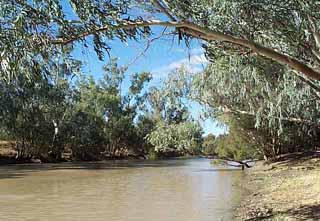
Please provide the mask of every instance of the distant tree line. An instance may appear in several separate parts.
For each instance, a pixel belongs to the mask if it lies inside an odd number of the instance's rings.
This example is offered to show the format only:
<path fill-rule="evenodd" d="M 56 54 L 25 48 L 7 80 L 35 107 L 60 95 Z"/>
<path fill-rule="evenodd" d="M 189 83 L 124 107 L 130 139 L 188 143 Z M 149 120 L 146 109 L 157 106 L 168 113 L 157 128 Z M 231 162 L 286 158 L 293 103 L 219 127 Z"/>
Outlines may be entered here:
<path fill-rule="evenodd" d="M 1 104 L 0 113 L 2 137 L 16 141 L 17 159 L 39 158 L 45 161 L 60 161 L 68 155 L 73 160 L 92 160 L 133 157 L 147 158 L 152 157 L 177 156 L 185 154 L 195 154 L 200 149 L 202 140 L 202 129 L 197 122 L 192 120 L 185 106 L 166 88 L 146 87 L 151 78 L 150 73 L 143 72 L 131 75 L 131 81 L 126 94 L 122 89 L 126 70 L 118 66 L 115 59 L 105 66 L 103 78 L 97 81 L 91 76 L 81 75 L 75 82 L 66 72 L 49 79 L 40 76 L 32 81 L 29 81 L 22 76 L 8 83 L 4 80 L 0 81 L 1 94 L 0 99 Z"/>

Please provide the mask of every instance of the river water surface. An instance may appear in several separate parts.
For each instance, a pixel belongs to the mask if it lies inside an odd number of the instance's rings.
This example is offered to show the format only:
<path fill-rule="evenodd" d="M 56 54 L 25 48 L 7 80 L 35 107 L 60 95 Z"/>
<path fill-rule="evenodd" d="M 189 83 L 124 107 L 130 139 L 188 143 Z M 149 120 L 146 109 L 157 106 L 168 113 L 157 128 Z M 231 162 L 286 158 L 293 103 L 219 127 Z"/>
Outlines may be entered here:
<path fill-rule="evenodd" d="M 244 175 L 243 171 L 231 169 L 213 167 L 208 159 L 194 159 L 190 160 L 139 161 L 92 163 L 71 163 L 36 165 L 13 165 L 0 167 L 0 220 L 95 220 L 118 221 L 199 221 L 234 220 L 233 216 L 234 208 L 238 205 L 241 195 L 241 189 L 237 185 Z"/>

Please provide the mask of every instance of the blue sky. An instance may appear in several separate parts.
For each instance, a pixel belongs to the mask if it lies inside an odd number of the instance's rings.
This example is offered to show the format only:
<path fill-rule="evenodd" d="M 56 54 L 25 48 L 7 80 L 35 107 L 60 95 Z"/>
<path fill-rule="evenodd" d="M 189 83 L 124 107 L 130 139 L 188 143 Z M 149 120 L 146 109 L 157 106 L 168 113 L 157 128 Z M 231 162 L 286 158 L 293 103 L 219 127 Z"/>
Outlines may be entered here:
<path fill-rule="evenodd" d="M 186 67 L 192 72 L 197 72 L 202 70 L 207 64 L 199 41 L 193 41 L 190 48 L 187 48 L 183 42 L 179 44 L 176 39 L 174 40 L 166 38 L 154 41 L 143 56 L 139 56 L 146 46 L 145 41 L 139 42 L 141 43 L 130 41 L 127 45 L 117 40 L 108 42 L 112 49 L 110 55 L 114 58 L 118 58 L 119 65 L 126 65 L 132 62 L 137 56 L 139 57 L 135 62 L 130 65 L 126 74 L 126 78 L 123 87 L 126 91 L 128 87 L 125 86 L 129 84 L 130 75 L 137 72 L 146 71 L 151 72 L 153 76 L 153 79 L 150 85 L 155 86 L 161 86 L 162 83 L 166 78 L 169 72 L 181 67 L 182 65 Z M 88 74 L 93 75 L 95 79 L 101 78 L 103 73 L 102 66 L 108 63 L 109 57 L 105 55 L 105 61 L 100 61 L 91 47 L 86 48 L 80 45 L 75 48 L 74 56 L 79 59 L 84 63 L 83 71 Z M 212 120 L 202 120 L 200 116 L 201 114 L 201 106 L 196 103 L 190 102 L 190 111 L 193 117 L 200 122 L 204 130 L 205 134 L 212 133 L 216 135 L 224 133 L 228 130 L 224 127 L 219 126 Z"/>
<path fill-rule="evenodd" d="M 177 39 L 172 36 L 163 37 L 153 41 L 147 51 L 141 57 L 141 53 L 146 49 L 146 41 L 145 39 L 140 42 L 130 41 L 126 44 L 117 40 L 113 40 L 106 43 L 112 48 L 110 55 L 113 58 L 118 58 L 118 63 L 120 66 L 131 64 L 128 69 L 126 79 L 122 88 L 127 91 L 130 77 L 133 73 L 145 71 L 149 72 L 153 75 L 153 79 L 149 86 L 160 86 L 170 72 L 182 66 L 186 67 L 191 72 L 195 73 L 200 71 L 206 66 L 207 62 L 204 56 L 201 44 L 198 40 L 193 40 L 189 48 L 182 42 L 179 43 Z M 86 74 L 93 75 L 95 79 L 101 78 L 103 73 L 102 68 L 104 65 L 108 63 L 109 58 L 106 54 L 104 61 L 100 61 L 96 55 L 92 47 L 85 48 L 82 44 L 78 44 L 75 48 L 73 55 L 76 58 L 82 61 L 84 65 L 83 70 Z M 206 120 L 204 121 L 200 119 L 201 111 L 201 107 L 199 104 L 190 102 L 190 111 L 193 117 L 199 121 L 203 127 L 205 134 L 212 133 L 216 135 L 226 133 L 227 129 L 224 127 L 219 127 L 215 121 L 211 120 Z M 69 4 L 65 2 L 64 7 L 68 17 L 71 19 L 76 19 Z M 161 34 L 164 28 L 158 27 L 152 28 L 153 34 L 150 39 L 157 37 Z M 165 19 L 161 15 L 159 19 Z"/>

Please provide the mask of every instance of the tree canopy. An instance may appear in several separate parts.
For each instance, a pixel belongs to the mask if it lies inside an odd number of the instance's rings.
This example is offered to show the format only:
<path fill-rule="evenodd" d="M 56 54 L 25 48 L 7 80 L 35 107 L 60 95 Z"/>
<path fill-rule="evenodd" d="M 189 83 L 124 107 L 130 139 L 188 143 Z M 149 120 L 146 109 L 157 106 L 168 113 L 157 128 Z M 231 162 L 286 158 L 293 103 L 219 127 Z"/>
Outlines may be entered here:
<path fill-rule="evenodd" d="M 109 51 L 108 41 L 117 38 L 124 42 L 128 39 L 136 39 L 150 35 L 150 26 L 158 25 L 177 28 L 175 32 L 186 39 L 191 37 L 206 40 L 205 47 L 213 47 L 227 53 L 234 53 L 240 56 L 244 54 L 256 54 L 273 60 L 278 63 L 286 65 L 292 70 L 297 72 L 312 80 L 320 80 L 320 75 L 318 70 L 319 54 L 319 4 L 315 1 L 309 1 L 293 0 L 280 2 L 275 0 L 255 1 L 242 0 L 237 2 L 227 0 L 215 1 L 199 0 L 190 2 L 170 0 L 163 0 L 141 1 L 136 0 L 118 1 L 93 1 L 87 0 L 66 2 L 59 0 L 41 0 L 33 1 L 14 0 L 1 2 L 1 48 L 3 48 L 1 56 L 1 75 L 9 79 L 19 73 L 29 76 L 39 74 L 58 73 L 58 68 L 72 69 L 75 61 L 70 57 L 70 48 L 74 47 L 76 42 L 81 42 L 86 45 L 88 41 L 93 43 L 98 56 L 102 59 L 105 51 Z M 145 14 L 159 12 L 167 16 L 170 20 L 148 20 Z"/>
<path fill-rule="evenodd" d="M 319 140 L 320 52 L 320 4 L 316 1 L 289 0 L 285 1 L 271 0 L 220 0 L 216 1 L 200 0 L 193 1 L 163 0 L 127 0 L 123 1 L 87 0 L 71 1 L 55 0 L 11 0 L 0 2 L 0 100 L 4 105 L 0 108 L 2 125 L 18 142 L 19 155 L 38 154 L 43 150 L 58 159 L 67 143 L 79 158 L 93 158 L 80 149 L 87 145 L 95 149 L 96 153 L 107 152 L 112 155 L 128 150 L 145 151 L 136 145 L 139 141 L 146 150 L 150 145 L 159 150 L 169 148 L 184 151 L 188 146 L 197 148 L 202 132 L 197 124 L 188 116 L 188 108 L 183 104 L 186 97 L 203 105 L 210 117 L 228 116 L 229 120 L 221 119 L 232 128 L 235 124 L 238 132 L 230 133 L 229 138 L 241 131 L 242 136 L 251 136 L 264 155 L 273 156 L 282 152 L 313 148 L 319 144 Z M 111 40 L 118 39 L 124 43 L 130 40 L 138 41 L 152 36 L 153 26 L 164 26 L 164 33 L 168 30 L 188 45 L 192 39 L 201 39 L 209 64 L 203 72 L 195 75 L 183 75 L 184 69 L 178 71 L 178 78 L 170 77 L 165 88 L 150 88 L 145 92 L 145 84 L 151 80 L 150 73 L 145 72 L 133 74 L 128 94 L 123 95 L 121 89 L 127 67 L 119 67 L 112 57 Z M 104 67 L 104 78 L 98 82 L 91 77 L 83 76 L 83 64 L 73 57 L 72 51 L 79 45 L 92 48 L 102 61 L 106 55 L 110 55 L 109 64 Z M 74 75 L 79 78 L 77 84 L 73 79 Z M 65 142 L 67 136 L 73 142 Z"/>

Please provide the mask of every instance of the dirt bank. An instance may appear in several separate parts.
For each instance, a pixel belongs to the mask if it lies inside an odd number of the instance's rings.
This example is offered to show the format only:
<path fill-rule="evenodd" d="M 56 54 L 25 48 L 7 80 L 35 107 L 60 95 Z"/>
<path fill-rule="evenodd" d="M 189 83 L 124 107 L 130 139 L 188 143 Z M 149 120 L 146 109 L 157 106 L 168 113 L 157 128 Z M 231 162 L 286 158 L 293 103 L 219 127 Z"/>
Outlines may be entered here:
<path fill-rule="evenodd" d="M 248 175 L 245 181 L 242 185 L 248 190 L 248 194 L 237 211 L 237 220 L 316 220 L 320 220 L 320 152 L 315 153 L 293 154 L 280 157 L 276 162 L 268 162 L 270 163 L 259 162 L 256 167 L 247 171 Z"/>

